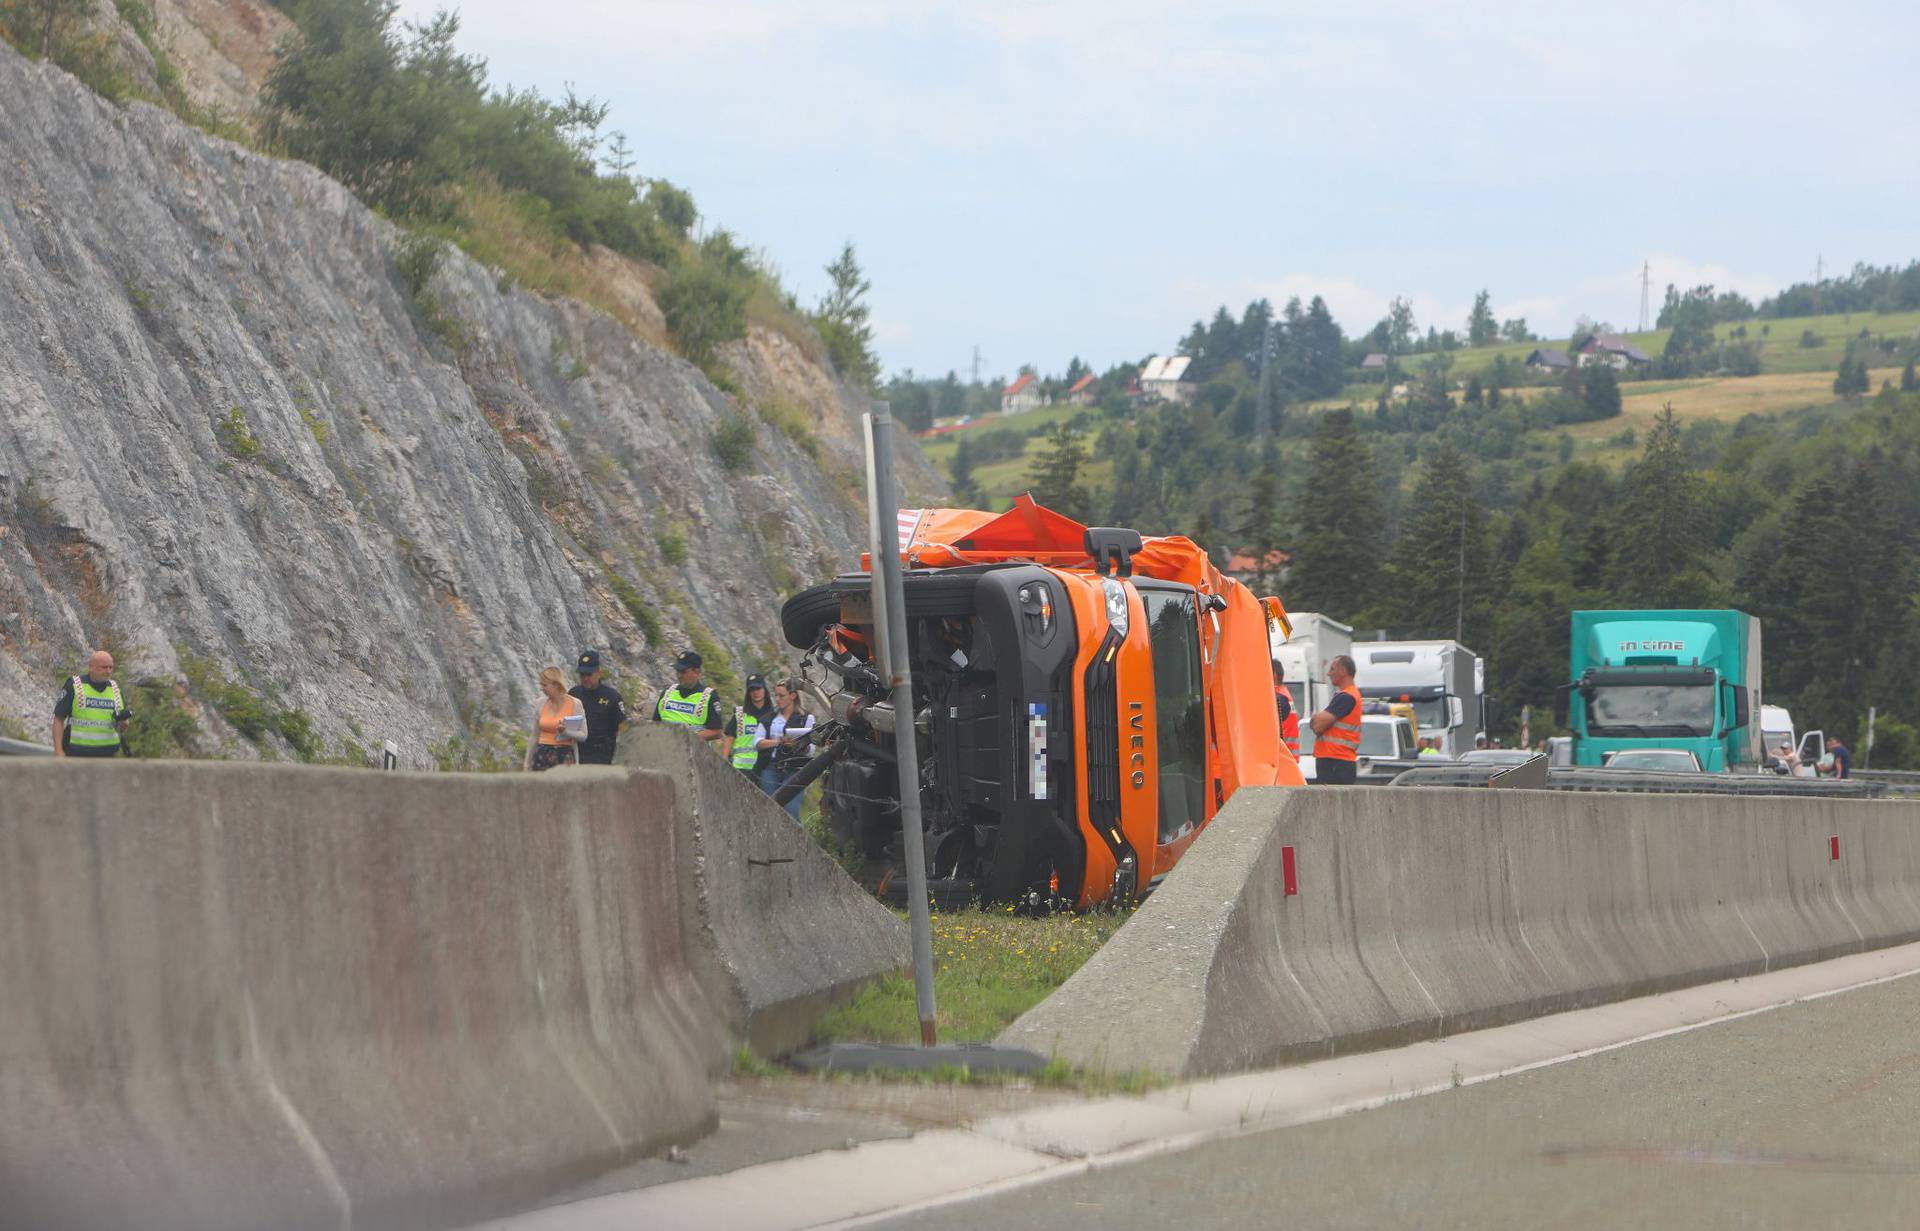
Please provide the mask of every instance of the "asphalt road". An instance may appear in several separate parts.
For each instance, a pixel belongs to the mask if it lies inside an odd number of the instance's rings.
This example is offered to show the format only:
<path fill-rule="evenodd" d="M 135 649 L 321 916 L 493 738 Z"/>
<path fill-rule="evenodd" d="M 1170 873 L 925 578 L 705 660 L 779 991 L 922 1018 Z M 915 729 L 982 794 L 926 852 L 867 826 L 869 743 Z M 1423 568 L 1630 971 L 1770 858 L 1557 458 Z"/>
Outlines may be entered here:
<path fill-rule="evenodd" d="M 925 1211 L 882 1224 L 902 1228 L 1101 1228 L 1561 1228 L 1920 1228 L 1920 977 L 1912 977 L 1329 1121 L 1242 1138 L 976 1201 Z"/>

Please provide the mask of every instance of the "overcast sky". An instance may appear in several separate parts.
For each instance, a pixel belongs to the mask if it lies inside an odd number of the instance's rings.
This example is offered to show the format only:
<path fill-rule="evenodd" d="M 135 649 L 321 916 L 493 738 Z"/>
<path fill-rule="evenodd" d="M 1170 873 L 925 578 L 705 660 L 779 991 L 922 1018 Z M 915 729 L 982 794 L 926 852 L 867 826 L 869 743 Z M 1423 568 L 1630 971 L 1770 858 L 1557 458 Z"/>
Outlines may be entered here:
<path fill-rule="evenodd" d="M 1236 0 L 916 0 L 463 0 L 461 48 L 489 60 L 493 80 L 558 94 L 566 83 L 612 104 L 608 127 L 628 134 L 642 172 L 690 188 L 706 220 L 763 249 L 806 303 L 823 291 L 821 268 L 851 237 L 872 280 L 877 343 L 886 370 L 965 371 L 977 343 L 989 377 L 1029 362 L 1056 372 L 1076 353 L 1099 367 L 1166 349 L 1218 304 L 1323 294 L 1349 333 L 1366 330 L 1396 293 L 1411 298 L 1421 326 L 1460 327 L 1475 290 L 1490 288 L 1496 312 L 1561 332 L 1582 312 L 1631 329 L 1638 315 L 1641 261 L 1651 260 L 1656 304 L 1665 282 L 1711 282 L 1757 297 L 1814 271 L 1920 257 L 1920 8 L 1904 3 L 1506 5 L 1241 3 Z M 403 0 L 402 15 L 416 20 L 445 4 Z"/>

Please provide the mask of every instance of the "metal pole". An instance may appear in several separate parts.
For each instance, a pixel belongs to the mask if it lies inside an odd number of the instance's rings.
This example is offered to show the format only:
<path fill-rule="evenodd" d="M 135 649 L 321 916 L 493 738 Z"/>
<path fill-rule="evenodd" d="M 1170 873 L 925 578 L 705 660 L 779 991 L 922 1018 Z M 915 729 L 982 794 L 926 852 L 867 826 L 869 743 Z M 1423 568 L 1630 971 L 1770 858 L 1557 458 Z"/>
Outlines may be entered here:
<path fill-rule="evenodd" d="M 904 859 L 907 865 L 908 899 L 918 1015 L 923 1046 L 936 1044 L 931 937 L 908 636 L 900 558 L 898 507 L 893 476 L 892 419 L 886 402 L 876 402 L 874 411 L 864 416 L 867 438 L 872 570 L 871 577 L 877 651 L 890 679 L 897 734 L 895 740 Z"/>
<path fill-rule="evenodd" d="M 1872 752 L 1875 740 L 1875 723 L 1877 707 L 1869 706 L 1864 753 L 1863 768 L 1870 768 Z"/>

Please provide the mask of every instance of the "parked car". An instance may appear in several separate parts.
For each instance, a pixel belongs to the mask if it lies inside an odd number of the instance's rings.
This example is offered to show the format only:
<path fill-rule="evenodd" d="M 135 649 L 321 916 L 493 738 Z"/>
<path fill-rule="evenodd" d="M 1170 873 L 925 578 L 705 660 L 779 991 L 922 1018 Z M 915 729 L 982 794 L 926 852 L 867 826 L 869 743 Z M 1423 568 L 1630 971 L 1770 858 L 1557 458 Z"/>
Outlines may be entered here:
<path fill-rule="evenodd" d="M 1524 749 L 1472 749 L 1462 753 L 1458 759 L 1467 763 L 1494 764 L 1503 766 L 1521 764 L 1531 760 L 1536 754 Z"/>
<path fill-rule="evenodd" d="M 1604 767 L 1621 770 L 1700 773 L 1704 771 L 1695 754 L 1691 750 L 1677 749 L 1636 749 L 1612 752 L 1603 763 Z"/>

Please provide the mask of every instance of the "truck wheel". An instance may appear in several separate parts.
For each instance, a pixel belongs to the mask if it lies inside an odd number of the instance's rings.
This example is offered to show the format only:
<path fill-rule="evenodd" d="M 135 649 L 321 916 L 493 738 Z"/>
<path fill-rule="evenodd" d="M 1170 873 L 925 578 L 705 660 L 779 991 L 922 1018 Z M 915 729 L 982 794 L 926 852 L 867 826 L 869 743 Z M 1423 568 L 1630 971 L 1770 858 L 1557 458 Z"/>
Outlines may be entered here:
<path fill-rule="evenodd" d="M 839 620 L 841 595 L 866 592 L 870 584 L 865 576 L 848 576 L 801 591 L 785 602 L 781 614 L 782 630 L 789 643 L 799 649 L 810 649 L 817 641 L 821 627 Z M 909 618 L 972 616 L 975 612 L 974 590 L 978 581 L 978 573 L 947 574 L 939 572 L 909 573 L 904 587 L 906 613 Z"/>
<path fill-rule="evenodd" d="M 781 619 L 783 633 L 790 644 L 801 650 L 810 649 L 818 639 L 821 628 L 830 623 L 837 622 L 840 614 L 840 592 L 830 583 L 807 588 L 792 597 L 782 606 Z"/>

